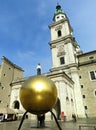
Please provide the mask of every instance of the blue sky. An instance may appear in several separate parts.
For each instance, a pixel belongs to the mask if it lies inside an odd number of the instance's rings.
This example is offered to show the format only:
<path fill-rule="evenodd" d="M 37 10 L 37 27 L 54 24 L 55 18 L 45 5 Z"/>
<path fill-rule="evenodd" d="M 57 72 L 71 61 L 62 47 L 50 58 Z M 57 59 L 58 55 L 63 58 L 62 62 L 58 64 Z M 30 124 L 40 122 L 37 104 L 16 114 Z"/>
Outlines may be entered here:
<path fill-rule="evenodd" d="M 58 1 L 69 18 L 69 19 L 74 31 L 73 33 L 78 43 L 83 51 L 84 52 L 93 51 L 91 50 L 96 50 L 96 0 L 38 0 L 0 0 L 0 59 L 3 56 L 7 57 L 10 60 L 15 64 L 16 64 L 25 70 L 24 75 L 25 77 L 28 76 L 36 74 L 36 67 L 38 63 L 40 63 L 42 67 L 42 73 L 48 72 L 51 67 L 51 51 L 48 42 L 50 42 L 50 31 L 48 27 L 49 24 L 53 23 L 52 19 L 55 11 L 55 8 L 57 4 Z"/>

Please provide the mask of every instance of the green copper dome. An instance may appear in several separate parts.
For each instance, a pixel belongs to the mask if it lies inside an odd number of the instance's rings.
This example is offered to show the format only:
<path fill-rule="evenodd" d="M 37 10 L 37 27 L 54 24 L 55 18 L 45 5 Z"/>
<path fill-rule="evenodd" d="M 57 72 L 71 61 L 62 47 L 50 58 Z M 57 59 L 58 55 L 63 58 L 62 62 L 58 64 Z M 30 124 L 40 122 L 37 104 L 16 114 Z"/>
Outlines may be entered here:
<path fill-rule="evenodd" d="M 57 3 L 55 14 L 54 12 L 53 22 L 55 20 L 55 16 L 59 14 L 64 14 L 65 15 L 64 11 L 62 10 L 60 5 L 58 4 Z"/>
<path fill-rule="evenodd" d="M 54 15 L 60 14 L 64 14 L 64 11 L 60 8 L 62 7 L 58 4 L 56 7 L 56 11 Z"/>

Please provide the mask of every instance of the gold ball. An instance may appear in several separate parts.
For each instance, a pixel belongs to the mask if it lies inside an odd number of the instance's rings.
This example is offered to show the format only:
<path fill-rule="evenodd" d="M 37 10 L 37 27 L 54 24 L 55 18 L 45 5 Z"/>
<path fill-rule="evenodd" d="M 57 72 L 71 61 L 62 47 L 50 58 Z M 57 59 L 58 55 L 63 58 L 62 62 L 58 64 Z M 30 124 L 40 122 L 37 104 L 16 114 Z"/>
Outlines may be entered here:
<path fill-rule="evenodd" d="M 25 81 L 20 90 L 20 100 L 23 107 L 29 112 L 33 114 L 43 114 L 47 112 L 53 108 L 57 100 L 57 90 L 55 85 L 53 81 L 46 77 L 44 76 L 39 75 L 31 77 Z"/>

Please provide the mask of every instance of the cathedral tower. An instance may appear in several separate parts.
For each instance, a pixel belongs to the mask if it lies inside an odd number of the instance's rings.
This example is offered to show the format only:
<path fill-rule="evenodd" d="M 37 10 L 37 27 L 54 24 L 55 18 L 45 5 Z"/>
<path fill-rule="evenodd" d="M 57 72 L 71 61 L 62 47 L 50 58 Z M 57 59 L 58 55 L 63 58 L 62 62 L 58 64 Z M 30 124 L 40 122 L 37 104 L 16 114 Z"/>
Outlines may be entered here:
<path fill-rule="evenodd" d="M 79 78 L 78 71 L 78 60 L 77 55 L 82 53 L 82 50 L 81 52 L 80 48 L 72 34 L 73 30 L 70 24 L 70 22 L 65 12 L 64 12 L 59 4 L 57 4 L 53 19 L 54 23 L 53 23 L 50 25 L 49 26 L 51 34 L 51 40 L 49 44 L 50 44 L 52 55 L 52 65 L 51 72 L 62 72 L 62 71 L 66 73 L 74 82 L 74 94 L 76 105 L 76 110 L 79 117 L 84 117 L 85 114 L 84 109 L 81 93 Z"/>

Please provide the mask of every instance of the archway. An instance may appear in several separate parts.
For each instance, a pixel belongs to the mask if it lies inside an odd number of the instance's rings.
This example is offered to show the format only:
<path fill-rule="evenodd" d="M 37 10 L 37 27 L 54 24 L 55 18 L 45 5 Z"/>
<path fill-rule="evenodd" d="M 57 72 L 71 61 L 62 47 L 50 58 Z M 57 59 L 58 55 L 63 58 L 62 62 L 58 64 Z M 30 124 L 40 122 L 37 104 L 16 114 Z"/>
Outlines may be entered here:
<path fill-rule="evenodd" d="M 54 108 L 56 111 L 56 115 L 58 120 L 62 119 L 60 118 L 61 116 L 61 108 L 60 99 L 58 98 L 56 103 L 54 107 Z"/>

